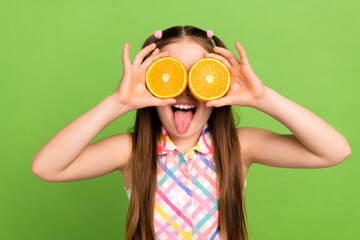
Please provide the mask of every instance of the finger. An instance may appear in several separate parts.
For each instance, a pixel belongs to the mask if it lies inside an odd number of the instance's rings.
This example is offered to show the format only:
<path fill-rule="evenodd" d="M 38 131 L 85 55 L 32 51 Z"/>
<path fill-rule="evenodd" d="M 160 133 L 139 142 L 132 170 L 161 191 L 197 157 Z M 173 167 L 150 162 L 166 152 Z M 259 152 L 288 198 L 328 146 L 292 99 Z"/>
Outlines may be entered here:
<path fill-rule="evenodd" d="M 176 99 L 172 98 L 161 99 L 161 98 L 154 97 L 152 102 L 152 106 L 163 106 L 167 105 L 174 104 L 176 103 Z"/>
<path fill-rule="evenodd" d="M 160 48 L 156 48 L 151 54 L 150 56 L 152 56 L 158 54 L 160 50 L 158 49 Z"/>
<path fill-rule="evenodd" d="M 206 107 L 219 107 L 227 105 L 232 105 L 232 99 L 230 97 L 226 96 L 221 98 L 220 99 L 212 100 L 211 100 L 206 103 Z"/>
<path fill-rule="evenodd" d="M 146 59 L 144 63 L 142 63 L 141 67 L 142 67 L 146 70 L 154 61 L 163 57 L 165 57 L 169 56 L 169 52 L 167 51 L 163 52 L 162 52 L 156 55 L 150 56 L 150 57 Z"/>
<path fill-rule="evenodd" d="M 151 55 L 146 58 L 146 55 L 144 58 L 141 63 L 142 65 L 144 61 L 145 60 L 151 57 L 152 56 L 153 56 L 159 53 L 160 50 L 157 48 L 156 47 L 154 51 L 151 52 L 153 53 L 149 54 Z"/>
<path fill-rule="evenodd" d="M 134 59 L 133 64 L 134 65 L 140 65 L 144 57 L 156 47 L 156 44 L 154 43 L 151 44 L 145 47 L 137 53 Z"/>
<path fill-rule="evenodd" d="M 229 60 L 230 63 L 235 66 L 239 64 L 240 64 L 240 62 L 235 54 L 228 50 L 228 49 L 216 46 L 212 49 L 214 49 L 214 51 L 222 55 Z"/>
<path fill-rule="evenodd" d="M 210 53 L 206 53 L 205 52 L 204 57 L 209 58 L 207 57 L 212 58 L 214 58 L 221 61 L 222 62 L 229 68 L 231 68 L 232 67 L 229 61 L 225 58 L 218 54 Z"/>
<path fill-rule="evenodd" d="M 245 51 L 242 46 L 241 46 L 239 42 L 236 41 L 235 43 L 235 47 L 236 47 L 238 51 L 240 56 L 241 64 L 248 65 L 249 65 L 249 63 L 246 52 Z"/>
<path fill-rule="evenodd" d="M 129 43 L 127 42 L 125 42 L 123 49 L 122 59 L 123 63 L 123 68 L 125 69 L 131 65 L 131 63 L 129 57 Z"/>

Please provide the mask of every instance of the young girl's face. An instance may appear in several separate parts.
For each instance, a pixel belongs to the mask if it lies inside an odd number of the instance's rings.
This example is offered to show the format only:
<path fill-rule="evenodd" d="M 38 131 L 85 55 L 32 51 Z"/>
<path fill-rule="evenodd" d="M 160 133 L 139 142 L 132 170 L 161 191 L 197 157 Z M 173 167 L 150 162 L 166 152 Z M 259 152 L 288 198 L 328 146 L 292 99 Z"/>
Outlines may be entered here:
<path fill-rule="evenodd" d="M 161 106 L 156 106 L 157 111 L 160 119 L 170 136 L 183 137 L 191 136 L 200 132 L 210 116 L 213 108 L 205 106 L 205 102 L 200 101 L 193 97 L 188 88 L 180 95 L 176 98 L 177 102 L 173 105 Z M 162 48 L 161 52 L 169 51 L 169 57 L 173 57 L 181 61 L 185 66 L 188 73 L 195 62 L 203 58 L 203 54 L 208 52 L 198 44 L 189 40 L 185 40 L 185 41 L 169 44 Z M 186 110 L 178 110 L 179 107 L 186 108 L 195 107 L 194 109 Z"/>

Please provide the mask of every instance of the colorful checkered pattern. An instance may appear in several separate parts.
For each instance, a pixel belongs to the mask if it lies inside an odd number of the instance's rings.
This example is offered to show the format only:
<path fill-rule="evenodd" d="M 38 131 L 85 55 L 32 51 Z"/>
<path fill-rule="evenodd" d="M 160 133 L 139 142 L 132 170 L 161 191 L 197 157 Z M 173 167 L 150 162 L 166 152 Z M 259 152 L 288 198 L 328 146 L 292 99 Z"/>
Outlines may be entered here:
<path fill-rule="evenodd" d="M 219 187 L 216 181 L 216 177 L 215 164 L 213 155 L 214 151 L 211 145 L 211 139 L 207 123 L 203 129 L 198 142 L 195 147 L 189 149 L 184 153 L 171 141 L 165 128 L 162 126 L 162 135 L 158 143 L 157 150 L 158 157 L 157 184 L 154 213 L 154 225 L 157 240 L 168 239 L 221 239 L 218 222 L 218 203 L 217 198 L 219 191 Z M 130 196 L 129 189 L 128 193 L 129 199 Z M 245 191 L 245 185 L 243 190 Z"/>

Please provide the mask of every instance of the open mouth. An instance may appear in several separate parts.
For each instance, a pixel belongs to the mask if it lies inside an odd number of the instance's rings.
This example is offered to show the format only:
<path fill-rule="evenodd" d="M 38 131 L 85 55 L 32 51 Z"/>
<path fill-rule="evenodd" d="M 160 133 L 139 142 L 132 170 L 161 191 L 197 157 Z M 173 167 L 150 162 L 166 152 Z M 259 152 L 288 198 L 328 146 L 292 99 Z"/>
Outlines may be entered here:
<path fill-rule="evenodd" d="M 175 124 L 177 129 L 180 134 L 184 134 L 188 129 L 193 118 L 197 110 L 196 106 L 192 104 L 188 104 L 182 103 L 183 104 L 178 103 L 171 106 L 171 111 L 172 109 Z"/>
<path fill-rule="evenodd" d="M 175 105 L 171 106 L 171 109 L 174 114 L 177 111 L 182 111 L 186 112 L 191 111 L 193 115 L 194 113 L 195 115 L 195 113 L 197 109 L 198 108 L 194 106 L 184 105 Z"/>

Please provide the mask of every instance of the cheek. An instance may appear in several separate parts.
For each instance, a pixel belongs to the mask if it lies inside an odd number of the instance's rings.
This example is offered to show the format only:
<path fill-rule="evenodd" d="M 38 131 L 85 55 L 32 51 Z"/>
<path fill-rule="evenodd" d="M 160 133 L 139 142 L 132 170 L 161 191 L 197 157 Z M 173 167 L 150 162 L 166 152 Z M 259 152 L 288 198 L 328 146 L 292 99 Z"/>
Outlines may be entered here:
<path fill-rule="evenodd" d="M 163 109 L 159 108 L 161 107 L 156 107 L 156 109 L 158 116 L 160 119 L 161 121 L 163 118 Z"/>
<path fill-rule="evenodd" d="M 212 113 L 213 109 L 213 108 L 208 108 L 207 110 L 208 116 L 209 118 Z"/>
<path fill-rule="evenodd" d="M 164 106 L 156 106 L 156 109 L 159 117 L 161 121 L 163 121 L 167 118 L 171 116 L 167 116 L 168 110 L 168 108 Z"/>
<path fill-rule="evenodd" d="M 164 107 L 162 106 L 155 106 L 156 110 L 159 115 L 164 113 L 165 111 Z"/>
<path fill-rule="evenodd" d="M 209 118 L 213 110 L 213 108 L 204 107 L 202 113 L 202 117 L 207 118 Z"/>

